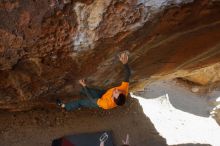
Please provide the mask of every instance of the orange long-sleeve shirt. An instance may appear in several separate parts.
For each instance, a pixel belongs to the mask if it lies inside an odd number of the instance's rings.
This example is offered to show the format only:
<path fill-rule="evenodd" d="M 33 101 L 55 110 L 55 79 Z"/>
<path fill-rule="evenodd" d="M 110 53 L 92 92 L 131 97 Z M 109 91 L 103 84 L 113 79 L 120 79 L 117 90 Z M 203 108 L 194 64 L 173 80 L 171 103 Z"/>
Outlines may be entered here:
<path fill-rule="evenodd" d="M 103 94 L 101 98 L 97 100 L 97 102 L 98 106 L 104 109 L 111 109 L 117 106 L 116 102 L 115 104 L 113 97 L 112 99 L 113 90 L 116 88 L 117 89 L 125 92 L 126 96 L 127 97 L 129 85 L 129 82 L 122 82 L 120 86 L 115 87 L 108 90 L 107 90 L 105 94 Z"/>

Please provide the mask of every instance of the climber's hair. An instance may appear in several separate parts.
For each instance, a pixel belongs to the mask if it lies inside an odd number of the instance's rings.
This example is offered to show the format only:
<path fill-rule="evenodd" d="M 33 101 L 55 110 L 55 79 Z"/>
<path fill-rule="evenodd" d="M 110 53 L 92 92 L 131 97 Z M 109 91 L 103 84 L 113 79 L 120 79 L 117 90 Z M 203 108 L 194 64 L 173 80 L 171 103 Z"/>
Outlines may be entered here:
<path fill-rule="evenodd" d="M 126 99 L 126 95 L 122 93 L 120 94 L 119 95 L 117 99 L 115 98 L 114 97 L 114 102 L 119 106 L 121 106 L 125 104 Z"/>

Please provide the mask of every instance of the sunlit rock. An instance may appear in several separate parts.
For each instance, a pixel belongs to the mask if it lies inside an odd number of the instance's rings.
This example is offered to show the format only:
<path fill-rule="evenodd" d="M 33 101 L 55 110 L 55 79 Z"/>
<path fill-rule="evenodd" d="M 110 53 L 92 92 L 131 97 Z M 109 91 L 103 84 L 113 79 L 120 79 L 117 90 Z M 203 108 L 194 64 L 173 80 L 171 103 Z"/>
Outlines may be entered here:
<path fill-rule="evenodd" d="M 10 2 L 0 1 L 0 16 L 1 20 L 0 25 L 0 109 L 15 110 L 26 110 L 41 106 L 48 109 L 50 105 L 54 105 L 54 100 L 58 97 L 70 99 L 77 97 L 80 89 L 77 81 L 81 78 L 87 78 L 89 85 L 97 86 L 107 88 L 120 83 L 123 75 L 122 71 L 122 67 L 117 57 L 120 51 L 128 50 L 130 54 L 129 63 L 132 70 L 132 76 L 130 86 L 130 91 L 138 91 L 155 79 L 159 79 L 163 77 L 180 71 L 187 72 L 219 62 L 220 32 L 220 2 L 209 0 L 157 0 L 153 1 L 145 0 L 127 0 L 123 1 L 103 0 L 58 1 L 52 4 L 48 1 L 43 0 L 33 1 L 24 1 L 19 0 Z"/>

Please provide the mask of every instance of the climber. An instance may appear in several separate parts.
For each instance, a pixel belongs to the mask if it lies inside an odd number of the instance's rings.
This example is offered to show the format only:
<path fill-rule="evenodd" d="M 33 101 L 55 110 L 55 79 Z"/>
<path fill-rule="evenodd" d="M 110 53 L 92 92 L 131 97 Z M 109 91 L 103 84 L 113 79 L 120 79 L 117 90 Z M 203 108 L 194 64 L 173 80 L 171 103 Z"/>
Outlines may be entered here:
<path fill-rule="evenodd" d="M 124 105 L 128 94 L 129 81 L 130 73 L 131 75 L 130 70 L 128 64 L 128 57 L 127 52 L 124 52 L 119 55 L 119 59 L 122 63 L 124 67 L 125 75 L 125 77 L 120 86 L 115 87 L 107 90 L 98 89 L 90 88 L 88 87 L 83 79 L 79 80 L 79 84 L 82 86 L 82 90 L 79 92 L 82 94 L 86 96 L 87 96 L 87 98 L 75 100 L 76 101 L 69 102 L 64 104 L 59 98 L 56 102 L 58 106 L 67 110 L 68 111 L 76 109 L 82 107 L 98 108 L 99 107 L 103 109 L 111 109 L 117 106 L 121 106 Z"/>

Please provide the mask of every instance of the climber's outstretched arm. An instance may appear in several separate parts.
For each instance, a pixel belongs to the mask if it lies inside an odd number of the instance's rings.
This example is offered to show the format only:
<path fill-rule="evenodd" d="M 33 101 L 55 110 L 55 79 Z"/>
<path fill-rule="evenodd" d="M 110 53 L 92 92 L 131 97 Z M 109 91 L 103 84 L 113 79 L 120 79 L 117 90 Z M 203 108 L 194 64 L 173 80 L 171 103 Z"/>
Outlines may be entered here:
<path fill-rule="evenodd" d="M 82 85 L 84 92 L 85 90 L 86 95 L 89 99 L 90 101 L 96 104 L 97 103 L 97 99 L 93 98 L 92 94 L 90 93 L 85 82 L 85 80 L 81 79 L 80 81 L 79 79 L 79 83 Z"/>
<path fill-rule="evenodd" d="M 124 66 L 124 68 L 125 76 L 123 81 L 125 82 L 129 82 L 129 80 L 131 73 L 128 63 L 128 56 L 126 52 L 125 52 L 121 53 L 121 55 L 119 57 L 120 62 L 121 61 Z"/>

